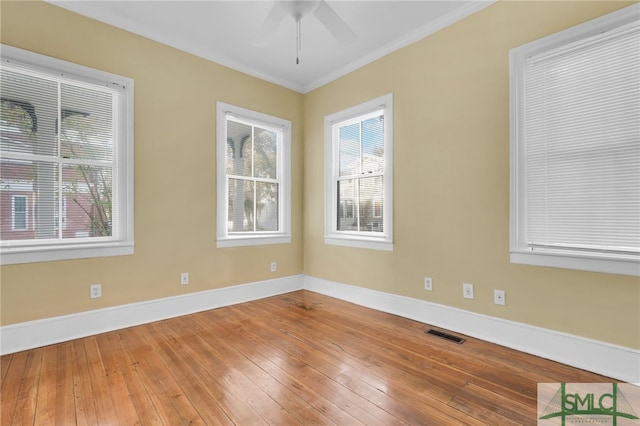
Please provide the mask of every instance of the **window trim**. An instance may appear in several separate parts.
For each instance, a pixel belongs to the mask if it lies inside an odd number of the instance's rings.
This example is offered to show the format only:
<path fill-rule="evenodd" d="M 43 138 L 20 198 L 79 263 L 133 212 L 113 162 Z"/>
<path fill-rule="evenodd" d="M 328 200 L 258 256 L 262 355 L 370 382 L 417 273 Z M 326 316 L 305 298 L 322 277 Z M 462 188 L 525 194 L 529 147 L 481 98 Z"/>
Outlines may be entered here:
<path fill-rule="evenodd" d="M 217 176 L 216 190 L 217 194 L 216 237 L 217 248 L 291 243 L 291 121 L 218 101 L 216 105 L 216 134 L 216 162 Z M 228 229 L 228 191 L 226 169 L 227 141 L 226 132 L 226 120 L 229 114 L 256 124 L 263 123 L 270 127 L 282 128 L 282 153 L 278 157 L 278 172 L 283 174 L 279 177 L 280 186 L 279 191 L 279 205 L 278 210 L 280 231 L 249 232 L 241 234 L 229 234 Z"/>
<path fill-rule="evenodd" d="M 87 84 L 105 86 L 121 93 L 118 106 L 118 138 L 121 142 L 114 145 L 114 187 L 118 185 L 118 210 L 113 211 L 119 226 L 110 239 L 82 239 L 82 241 L 52 239 L 48 240 L 7 240 L 2 242 L 0 248 L 0 264 L 4 265 L 110 256 L 130 255 L 134 253 L 134 80 L 129 78 L 50 57 L 11 46 L 0 44 L 2 64 L 31 73 L 37 73 L 58 79 L 66 80 L 73 84 Z"/>
<path fill-rule="evenodd" d="M 526 57 L 543 51 L 578 42 L 585 39 L 636 21 L 640 10 L 640 5 L 636 4 L 631 6 L 515 48 L 510 51 L 509 63 L 510 81 L 510 263 L 561 268 L 636 276 L 640 276 L 640 260 L 639 256 L 603 252 L 599 253 L 565 249 L 539 248 L 533 249 L 527 245 L 526 240 L 525 192 L 522 188 L 526 185 L 525 176 L 525 159 L 524 148 L 521 144 L 524 139 L 524 126 L 520 123 L 524 116 L 524 104 L 522 100 L 525 92 L 523 77 L 524 62 Z"/>
<path fill-rule="evenodd" d="M 385 95 L 324 117 L 325 166 L 324 235 L 325 244 L 388 251 L 393 251 L 393 93 Z M 382 174 L 384 180 L 383 189 L 383 236 L 376 232 L 354 231 L 337 231 L 338 202 L 334 185 L 336 178 L 338 160 L 337 155 L 337 146 L 334 142 L 333 125 L 363 116 L 380 109 L 384 109 L 384 153 L 384 170 Z"/>

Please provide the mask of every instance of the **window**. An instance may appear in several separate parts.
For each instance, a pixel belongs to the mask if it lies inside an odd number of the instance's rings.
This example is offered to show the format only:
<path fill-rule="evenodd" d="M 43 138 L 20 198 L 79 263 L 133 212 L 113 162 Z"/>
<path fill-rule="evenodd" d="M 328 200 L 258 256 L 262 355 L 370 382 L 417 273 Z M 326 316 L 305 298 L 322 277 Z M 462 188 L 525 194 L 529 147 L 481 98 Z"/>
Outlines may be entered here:
<path fill-rule="evenodd" d="M 517 48 L 511 51 L 511 217 L 510 242 L 511 262 L 517 263 L 633 275 L 640 275 L 640 48 L 640 7 L 635 5 L 625 9 Z"/>
<path fill-rule="evenodd" d="M 290 182 L 291 178 L 290 151 L 291 122 L 286 120 L 223 103 L 217 102 L 217 206 L 217 247 L 286 243 L 291 242 L 290 217 L 291 201 Z"/>
<path fill-rule="evenodd" d="M 129 254 L 133 253 L 133 80 L 7 46 L 2 45 L 2 63 L 0 67 L 0 207 L 3 214 L 0 228 L 2 264 L 7 264 Z"/>
<path fill-rule="evenodd" d="M 393 204 L 392 199 L 393 178 L 392 169 L 392 95 L 390 94 L 325 117 L 325 243 L 383 250 L 393 250 L 392 225 Z"/>
<path fill-rule="evenodd" d="M 28 223 L 28 217 L 27 196 L 21 195 L 13 195 L 12 198 L 12 229 L 15 231 L 22 231 L 27 229 Z"/>

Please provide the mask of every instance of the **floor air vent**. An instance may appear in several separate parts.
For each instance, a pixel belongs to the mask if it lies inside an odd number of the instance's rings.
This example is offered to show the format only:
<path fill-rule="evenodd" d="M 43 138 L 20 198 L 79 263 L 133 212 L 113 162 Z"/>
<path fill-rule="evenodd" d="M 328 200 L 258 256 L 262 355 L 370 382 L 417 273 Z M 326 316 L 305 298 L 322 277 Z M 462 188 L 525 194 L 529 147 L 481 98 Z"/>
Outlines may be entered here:
<path fill-rule="evenodd" d="M 426 331 L 426 334 L 434 335 L 435 336 L 454 342 L 458 344 L 462 344 L 465 340 L 465 339 L 446 333 L 432 329 Z"/>

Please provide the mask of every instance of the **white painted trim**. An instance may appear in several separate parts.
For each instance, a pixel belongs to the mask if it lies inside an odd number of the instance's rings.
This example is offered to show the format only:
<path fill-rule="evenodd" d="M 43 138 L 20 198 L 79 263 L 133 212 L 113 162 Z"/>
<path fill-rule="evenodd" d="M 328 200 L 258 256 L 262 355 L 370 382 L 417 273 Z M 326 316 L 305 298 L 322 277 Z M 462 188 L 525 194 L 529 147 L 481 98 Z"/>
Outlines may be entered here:
<path fill-rule="evenodd" d="M 324 142 L 325 146 L 324 189 L 325 202 L 324 223 L 324 236 L 326 244 L 390 251 L 393 251 L 393 94 L 389 93 L 324 117 Z M 373 114 L 378 114 L 381 110 L 384 117 L 384 169 L 381 175 L 384 179 L 383 186 L 383 230 L 382 235 L 375 235 L 371 232 L 343 232 L 337 231 L 337 215 L 338 205 L 336 183 L 338 178 L 339 148 L 336 141 L 339 137 L 339 130 L 337 126 L 341 126 L 366 119 Z"/>
<path fill-rule="evenodd" d="M 302 275 L 286 277 L 159 299 L 4 326 L 0 328 L 0 355 L 7 354 L 165 319 L 250 301 L 304 289 L 363 306 L 436 326 L 528 353 L 631 383 L 640 383 L 640 351 L 555 331 L 493 317 L 439 304 Z"/>
<path fill-rule="evenodd" d="M 118 95 L 116 100 L 117 112 L 113 120 L 118 122 L 117 131 L 117 141 L 114 145 L 113 176 L 113 218 L 119 225 L 113 229 L 114 233 L 113 237 L 105 237 L 78 239 L 5 240 L 0 243 L 0 264 L 4 265 L 51 261 L 97 257 L 129 255 L 134 253 L 134 80 L 128 77 L 118 75 L 51 57 L 11 46 L 0 44 L 1 55 L 3 66 L 9 66 L 28 75 L 42 76 L 62 83 L 66 82 L 78 86 L 82 86 Z M 33 161 L 41 159 L 50 161 L 52 157 L 34 154 L 12 153 L 11 158 L 20 161 Z"/>
<path fill-rule="evenodd" d="M 302 274 L 286 277 L 188 294 L 101 309 L 15 324 L 0 327 L 0 355 L 7 354 L 133 326 L 245 302 L 303 289 L 304 278 Z"/>
<path fill-rule="evenodd" d="M 216 123 L 217 204 L 216 239 L 218 248 L 244 246 L 291 243 L 291 139 L 292 123 L 288 120 L 225 103 L 217 100 L 216 107 Z M 227 120 L 230 115 L 245 121 L 252 126 L 261 123 L 265 126 L 281 133 L 281 144 L 278 148 L 277 163 L 278 176 L 276 180 L 279 184 L 278 211 L 279 230 L 272 232 L 248 232 L 237 235 L 229 235 L 228 230 L 228 182 L 226 168 L 227 146 Z"/>
<path fill-rule="evenodd" d="M 305 275 L 304 284 L 305 289 L 363 306 L 436 326 L 541 357 L 631 383 L 640 383 L 640 351 L 569 334 L 493 317 L 434 303 L 335 282 Z"/>

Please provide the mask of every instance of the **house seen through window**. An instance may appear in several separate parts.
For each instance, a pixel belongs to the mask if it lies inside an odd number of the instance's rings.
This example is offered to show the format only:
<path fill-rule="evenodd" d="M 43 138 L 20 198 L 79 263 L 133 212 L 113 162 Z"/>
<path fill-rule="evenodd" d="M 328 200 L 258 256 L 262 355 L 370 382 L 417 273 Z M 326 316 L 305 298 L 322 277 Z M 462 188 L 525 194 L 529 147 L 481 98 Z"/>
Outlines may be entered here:
<path fill-rule="evenodd" d="M 0 149 L 0 208 L 3 216 L 0 225 L 3 260 L 9 263 L 102 255 L 124 254 L 130 250 L 118 251 L 118 246 L 132 247 L 131 197 L 133 189 L 129 181 L 132 169 L 125 165 L 131 161 L 131 134 L 127 132 L 131 111 L 126 101 L 129 92 L 110 78 L 101 85 L 61 74 L 61 69 L 74 69 L 74 65 L 16 49 L 3 48 L 3 57 L 7 51 L 10 59 L 3 62 L 1 70 Z M 75 70 L 97 76 L 101 73 L 84 69 Z M 44 63 L 55 68 L 42 69 Z M 107 250 L 91 251 L 108 246 Z M 125 84 L 133 84 L 124 78 Z"/>
<path fill-rule="evenodd" d="M 392 250 L 392 96 L 388 95 L 331 115 L 325 118 L 325 174 L 327 178 L 325 185 L 325 239 L 326 243 L 388 250 Z"/>

